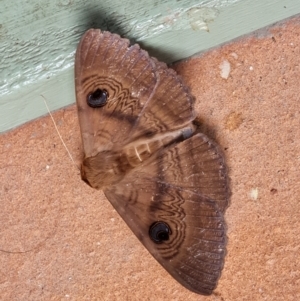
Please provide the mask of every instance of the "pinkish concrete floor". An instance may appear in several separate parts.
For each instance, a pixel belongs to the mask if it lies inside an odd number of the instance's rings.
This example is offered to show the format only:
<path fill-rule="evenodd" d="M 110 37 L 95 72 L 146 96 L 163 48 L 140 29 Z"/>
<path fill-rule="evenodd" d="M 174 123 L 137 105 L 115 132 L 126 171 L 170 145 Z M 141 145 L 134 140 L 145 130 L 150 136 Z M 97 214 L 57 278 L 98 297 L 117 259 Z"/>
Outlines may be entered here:
<path fill-rule="evenodd" d="M 0 300 L 221 300 L 300 300 L 300 17 L 273 27 L 263 34 L 244 38 L 175 66 L 196 98 L 196 108 L 203 125 L 203 131 L 216 140 L 224 149 L 230 172 L 232 192 L 231 204 L 226 213 L 228 228 L 228 253 L 223 273 L 215 293 L 209 297 L 199 296 L 190 292 L 177 283 L 147 252 L 127 227 L 101 192 L 92 190 L 80 178 L 79 171 L 71 162 L 48 116 L 27 124 L 0 137 L 1 200 L 0 225 Z M 81 145 L 76 108 L 73 106 L 56 112 L 54 116 L 60 132 L 77 163 L 81 158 Z"/>

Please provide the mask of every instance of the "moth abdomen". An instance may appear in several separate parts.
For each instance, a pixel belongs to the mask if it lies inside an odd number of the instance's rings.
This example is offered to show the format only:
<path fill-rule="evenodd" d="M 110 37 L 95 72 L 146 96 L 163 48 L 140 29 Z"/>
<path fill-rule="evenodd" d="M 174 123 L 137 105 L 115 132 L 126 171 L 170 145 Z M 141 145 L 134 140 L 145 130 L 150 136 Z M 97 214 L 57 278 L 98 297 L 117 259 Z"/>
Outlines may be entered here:
<path fill-rule="evenodd" d="M 186 139 L 192 136 L 194 131 L 194 127 L 190 125 L 182 129 L 162 134 L 158 134 L 148 139 L 139 139 L 131 143 L 127 146 L 123 152 L 127 158 L 130 165 L 134 167 L 137 166 L 149 158 L 155 153 L 161 149 L 166 147 L 174 143 L 177 143 Z"/>

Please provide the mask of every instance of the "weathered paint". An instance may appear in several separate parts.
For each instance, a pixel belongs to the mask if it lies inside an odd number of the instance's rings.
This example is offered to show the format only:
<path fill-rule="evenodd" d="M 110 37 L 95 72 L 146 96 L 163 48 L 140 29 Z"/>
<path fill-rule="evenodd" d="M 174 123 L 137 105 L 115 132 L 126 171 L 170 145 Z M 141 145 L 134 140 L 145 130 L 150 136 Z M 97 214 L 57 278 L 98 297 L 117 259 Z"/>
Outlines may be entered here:
<path fill-rule="evenodd" d="M 46 113 L 46 109 L 41 94 L 47 99 L 51 109 L 57 109 L 74 102 L 75 98 L 74 92 L 73 73 L 74 54 L 78 41 L 85 30 L 92 27 L 96 27 L 118 33 L 134 41 L 138 42 L 154 56 L 167 62 L 171 62 L 184 58 L 295 14 L 300 13 L 300 0 L 262 0 L 187 0 L 177 1 L 173 0 L 141 1 L 126 0 L 121 2 L 115 0 L 105 1 L 93 0 L 89 1 L 75 0 L 43 0 L 21 1 L 16 5 L 12 5 L 10 0 L 2 0 L 0 16 L 0 133 Z"/>

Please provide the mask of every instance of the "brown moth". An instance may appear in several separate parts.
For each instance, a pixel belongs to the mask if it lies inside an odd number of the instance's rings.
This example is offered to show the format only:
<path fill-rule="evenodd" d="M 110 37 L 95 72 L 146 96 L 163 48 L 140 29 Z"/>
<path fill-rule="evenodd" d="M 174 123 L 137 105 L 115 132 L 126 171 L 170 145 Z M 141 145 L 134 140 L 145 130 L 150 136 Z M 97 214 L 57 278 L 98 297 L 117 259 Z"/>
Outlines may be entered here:
<path fill-rule="evenodd" d="M 229 193 L 227 173 L 223 157 L 216 144 L 202 134 L 196 132 L 193 123 L 195 116 L 192 97 L 174 70 L 170 69 L 164 64 L 151 57 L 137 45 L 130 46 L 129 41 L 117 35 L 92 28 L 84 34 L 77 48 L 75 64 L 75 76 L 78 113 L 84 152 L 84 157 L 81 168 L 82 179 L 94 188 L 103 190 L 108 199 L 137 237 L 160 264 L 179 282 L 191 291 L 206 295 L 211 294 L 216 286 L 223 266 L 226 249 L 226 239 L 224 213 L 228 203 Z"/>

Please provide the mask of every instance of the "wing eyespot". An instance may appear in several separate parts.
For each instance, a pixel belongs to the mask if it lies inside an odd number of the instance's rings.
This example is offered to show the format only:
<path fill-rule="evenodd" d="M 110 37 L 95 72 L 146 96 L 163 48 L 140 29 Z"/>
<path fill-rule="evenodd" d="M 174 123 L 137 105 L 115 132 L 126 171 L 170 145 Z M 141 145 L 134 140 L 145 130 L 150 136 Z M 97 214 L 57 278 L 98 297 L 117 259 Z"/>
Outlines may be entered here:
<path fill-rule="evenodd" d="M 149 235 L 152 240 L 156 243 L 162 243 L 165 241 L 169 240 L 169 236 L 171 235 L 171 230 L 168 224 L 164 222 L 160 221 L 159 221 L 152 224 L 149 229 Z"/>
<path fill-rule="evenodd" d="M 101 89 L 97 88 L 94 92 L 88 94 L 87 99 L 87 103 L 90 107 L 95 108 L 102 107 L 102 106 L 106 105 L 108 98 L 108 93 L 105 89 Z"/>

